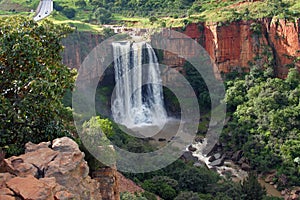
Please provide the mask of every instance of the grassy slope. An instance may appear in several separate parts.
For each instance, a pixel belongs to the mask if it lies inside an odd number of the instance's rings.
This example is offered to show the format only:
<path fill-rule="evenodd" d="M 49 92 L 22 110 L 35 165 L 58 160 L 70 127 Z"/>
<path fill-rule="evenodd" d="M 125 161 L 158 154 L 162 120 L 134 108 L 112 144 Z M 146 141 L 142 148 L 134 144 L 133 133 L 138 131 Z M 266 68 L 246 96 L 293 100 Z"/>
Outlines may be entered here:
<path fill-rule="evenodd" d="M 221 0 L 211 0 L 210 3 L 202 4 L 202 12 L 194 14 L 189 17 L 176 19 L 169 17 L 161 17 L 155 23 L 150 23 L 148 18 L 136 17 L 125 17 L 115 13 L 113 15 L 114 24 L 135 27 L 146 27 L 150 28 L 161 27 L 163 22 L 166 24 L 166 27 L 176 27 L 184 25 L 183 21 L 186 19 L 193 22 L 202 21 L 211 21 L 216 22 L 223 21 L 227 21 L 233 18 L 236 13 L 240 15 L 245 19 L 244 15 L 247 7 L 252 18 L 260 18 L 264 17 L 271 12 L 271 8 L 267 5 L 266 1 L 246 2 L 242 0 L 229 0 L 225 1 Z M 74 0 L 55 0 L 59 5 L 73 8 L 77 10 L 75 18 L 71 20 L 67 18 L 58 12 L 54 12 L 49 19 L 56 23 L 66 23 L 77 27 L 81 31 L 90 31 L 97 32 L 103 30 L 99 25 L 86 23 L 89 19 L 93 18 L 92 7 L 87 1 L 87 6 L 83 9 L 79 8 L 75 6 Z M 18 14 L 29 15 L 30 10 L 35 10 L 40 0 L 0 0 L 0 15 L 7 15 L 16 14 L 8 11 L 13 9 L 18 12 Z M 284 0 L 285 2 L 289 2 L 291 6 L 287 9 L 291 11 L 300 11 L 300 1 L 296 0 Z"/>

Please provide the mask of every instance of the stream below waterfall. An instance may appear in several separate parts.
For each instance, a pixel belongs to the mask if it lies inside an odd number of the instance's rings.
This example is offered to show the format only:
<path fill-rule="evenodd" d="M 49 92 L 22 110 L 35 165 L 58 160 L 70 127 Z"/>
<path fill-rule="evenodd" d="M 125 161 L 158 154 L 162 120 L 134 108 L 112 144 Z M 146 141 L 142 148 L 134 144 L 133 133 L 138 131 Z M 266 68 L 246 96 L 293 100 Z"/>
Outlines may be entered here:
<path fill-rule="evenodd" d="M 231 176 L 232 180 L 235 181 L 243 181 L 248 175 L 249 174 L 231 161 L 229 160 L 225 160 L 223 165 L 219 166 L 212 166 L 210 161 L 209 160 L 210 157 L 203 155 L 202 150 L 204 146 L 205 140 L 204 138 L 204 141 L 202 143 L 200 142 L 192 144 L 193 147 L 197 149 L 197 150 L 193 152 L 193 156 L 197 157 L 199 161 L 200 161 L 206 164 L 207 167 L 214 170 L 220 174 L 220 176 L 226 177 L 226 174 Z"/>
<path fill-rule="evenodd" d="M 168 117 L 164 106 L 162 82 L 160 75 L 160 69 L 156 55 L 150 44 L 143 42 L 120 41 L 112 44 L 113 48 L 115 77 L 116 85 L 115 98 L 112 104 L 112 113 L 113 117 L 116 122 L 124 125 L 129 128 L 135 137 L 141 136 L 143 138 L 152 138 L 149 142 L 159 147 L 163 147 L 169 142 L 179 136 L 176 134 L 179 129 L 181 121 L 177 119 L 172 119 Z M 204 162 L 209 169 L 214 170 L 221 176 L 231 179 L 236 182 L 241 182 L 248 176 L 247 172 L 230 160 L 224 160 L 224 157 L 219 153 L 216 159 L 211 159 L 203 154 L 207 142 L 206 138 L 201 142 L 195 142 L 190 146 L 195 149 L 191 154 L 197 158 L 200 165 L 203 166 Z M 263 179 L 259 179 L 260 184 L 266 188 L 268 194 L 273 196 L 280 197 L 280 192 L 276 190 L 273 186 L 266 183 Z M 189 151 L 189 147 L 186 147 L 185 151 Z M 219 137 L 213 137 L 214 140 Z M 215 161 L 219 162 L 217 165 Z"/>
<path fill-rule="evenodd" d="M 206 166 L 210 169 L 216 170 L 219 175 L 225 177 L 230 176 L 232 180 L 236 182 L 240 182 L 244 180 L 248 175 L 248 172 L 247 172 L 243 170 L 231 160 L 225 160 L 223 165 L 219 166 L 214 166 L 210 165 L 211 163 L 209 160 L 210 157 L 207 157 L 202 154 L 203 145 L 205 142 L 204 140 L 202 143 L 200 142 L 192 144 L 192 147 L 196 148 L 197 150 L 193 152 L 193 156 L 197 157 L 199 161 L 200 161 L 206 164 Z M 261 185 L 261 186 L 265 188 L 268 195 L 271 196 L 278 197 L 282 197 L 280 192 L 272 185 L 266 182 L 263 178 L 259 177 L 258 181 Z M 188 150 L 188 149 L 189 148 L 185 149 Z"/>

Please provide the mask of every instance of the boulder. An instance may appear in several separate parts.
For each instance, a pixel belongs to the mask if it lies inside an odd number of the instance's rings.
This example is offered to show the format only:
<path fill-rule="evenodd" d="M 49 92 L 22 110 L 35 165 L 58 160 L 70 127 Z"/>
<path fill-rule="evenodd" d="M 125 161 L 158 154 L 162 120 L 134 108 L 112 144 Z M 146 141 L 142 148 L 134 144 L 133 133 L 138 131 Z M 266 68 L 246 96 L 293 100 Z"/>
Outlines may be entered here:
<path fill-rule="evenodd" d="M 54 200 L 54 198 L 51 190 L 48 186 L 31 175 L 30 175 L 26 177 L 16 177 L 10 180 L 6 183 L 7 187 L 13 191 L 16 194 L 24 199 L 44 200 Z"/>
<path fill-rule="evenodd" d="M 215 161 L 216 159 L 213 154 L 211 157 L 209 157 L 208 161 L 211 162 Z"/>
<path fill-rule="evenodd" d="M 203 143 L 204 137 L 202 136 L 196 136 L 195 138 L 195 142 L 198 142 Z"/>
<path fill-rule="evenodd" d="M 0 188 L 2 188 L 6 186 L 6 182 L 15 177 L 16 176 L 9 173 L 0 173 Z"/>
<path fill-rule="evenodd" d="M 75 199 L 79 197 L 67 191 L 63 190 L 64 191 L 60 191 L 56 193 L 54 197 L 56 198 L 54 199 L 65 200 Z"/>
<path fill-rule="evenodd" d="M 221 154 L 219 153 L 215 153 L 217 154 L 214 154 L 215 159 L 220 159 L 221 158 Z"/>
<path fill-rule="evenodd" d="M 181 157 L 185 162 L 189 162 L 190 161 L 194 162 L 198 161 L 198 158 L 197 157 L 193 156 L 192 152 L 188 151 L 185 151 Z"/>
<path fill-rule="evenodd" d="M 265 179 L 265 182 L 268 183 L 272 182 L 275 177 L 275 174 L 268 174 Z"/>
<path fill-rule="evenodd" d="M 299 195 L 297 194 L 292 194 L 291 199 L 294 200 L 299 200 Z"/>
<path fill-rule="evenodd" d="M 25 153 L 37 151 L 38 149 L 49 148 L 50 144 L 50 142 L 42 142 L 38 144 L 35 144 L 31 142 L 29 142 L 25 144 Z"/>
<path fill-rule="evenodd" d="M 243 152 L 244 151 L 240 150 L 236 152 L 232 155 L 232 158 L 231 156 L 232 161 L 237 162 L 240 160 L 243 154 Z"/>
<path fill-rule="evenodd" d="M 33 165 L 30 163 L 24 162 L 24 159 L 20 157 L 16 157 L 14 156 L 4 160 L 4 167 L 6 171 L 17 176 L 24 177 L 30 175 L 37 177 L 38 177 L 38 168 L 37 168 Z"/>
<path fill-rule="evenodd" d="M 188 150 L 192 152 L 195 152 L 197 149 L 191 145 L 189 145 Z"/>
<path fill-rule="evenodd" d="M 222 154 L 221 156 L 221 153 L 216 153 L 209 158 L 209 162 L 212 162 L 221 158 Z M 225 159 L 225 156 L 224 157 Z"/>
<path fill-rule="evenodd" d="M 193 166 L 198 167 L 207 167 L 205 163 L 200 161 L 199 161 L 195 163 L 194 162 Z"/>
<path fill-rule="evenodd" d="M 250 171 L 251 169 L 250 165 L 249 165 L 246 163 L 242 163 L 241 168 L 242 170 L 246 171 Z"/>
<path fill-rule="evenodd" d="M 291 190 L 296 194 L 300 194 L 300 187 L 295 187 Z"/>
<path fill-rule="evenodd" d="M 16 198 L 10 195 L 0 195 L 0 199 L 3 200 L 1 199 L 6 200 L 18 200 Z"/>
<path fill-rule="evenodd" d="M 217 167 L 215 166 L 222 166 L 224 163 L 224 156 L 218 159 L 213 161 L 214 162 L 209 163 L 209 165 Z"/>
<path fill-rule="evenodd" d="M 39 144 L 27 143 L 25 154 L 8 158 L 3 161 L 6 173 L 0 173 L 0 199 L 15 199 L 15 196 L 25 199 L 44 200 L 52 200 L 57 199 L 61 200 L 78 199 L 94 199 L 101 200 L 102 198 L 100 190 L 101 186 L 97 180 L 92 179 L 89 175 L 89 169 L 87 163 L 84 159 L 84 153 L 80 151 L 78 145 L 74 141 L 66 137 L 54 139 L 51 147 L 49 142 L 44 142 Z M 111 200 L 119 200 L 119 193 L 115 193 L 111 198 Z"/>
<path fill-rule="evenodd" d="M 13 191 L 5 187 L 1 188 L 0 189 L 0 196 L 3 195 L 8 195 L 13 196 L 14 195 Z"/>
<path fill-rule="evenodd" d="M 281 195 L 284 196 L 288 193 L 288 189 L 285 189 L 281 191 Z"/>

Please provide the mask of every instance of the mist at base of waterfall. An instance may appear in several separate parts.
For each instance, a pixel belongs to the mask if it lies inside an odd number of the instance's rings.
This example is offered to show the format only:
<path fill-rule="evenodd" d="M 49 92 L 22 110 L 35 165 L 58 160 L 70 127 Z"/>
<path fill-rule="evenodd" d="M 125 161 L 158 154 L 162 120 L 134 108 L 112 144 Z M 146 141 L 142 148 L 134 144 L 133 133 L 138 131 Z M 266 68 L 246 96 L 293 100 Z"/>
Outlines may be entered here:
<path fill-rule="evenodd" d="M 154 51 L 149 43 L 143 42 L 133 43 L 129 41 L 117 42 L 112 43 L 113 47 L 115 78 L 116 85 L 114 94 L 116 95 L 112 103 L 112 113 L 114 121 L 129 128 L 133 128 L 153 125 L 153 127 L 161 127 L 167 120 L 167 114 L 164 106 L 163 99 L 162 81 L 160 75 L 159 65 Z"/>

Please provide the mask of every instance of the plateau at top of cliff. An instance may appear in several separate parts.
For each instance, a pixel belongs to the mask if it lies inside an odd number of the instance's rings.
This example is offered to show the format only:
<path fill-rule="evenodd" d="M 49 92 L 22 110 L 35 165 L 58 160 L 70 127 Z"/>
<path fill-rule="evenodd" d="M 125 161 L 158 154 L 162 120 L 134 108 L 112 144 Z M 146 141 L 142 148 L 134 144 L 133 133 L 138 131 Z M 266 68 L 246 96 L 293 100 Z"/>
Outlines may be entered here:
<path fill-rule="evenodd" d="M 173 27 L 183 27 L 192 22 L 228 22 L 244 20 L 252 20 L 264 18 L 270 18 L 274 17 L 283 19 L 292 20 L 300 17 L 300 2 L 292 0 L 254 0 L 250 1 L 240 0 L 225 0 L 221 1 L 217 0 L 188 0 L 190 1 L 180 0 L 174 2 L 171 0 L 157 0 L 133 1 L 125 0 L 121 2 L 116 0 L 109 1 L 91 0 L 93 1 L 75 0 L 66 0 L 64 1 L 58 0 L 54 2 L 54 11 L 48 19 L 59 24 L 63 23 L 71 25 L 80 31 L 102 32 L 104 34 L 109 33 L 103 24 L 108 24 L 120 26 L 141 28 L 142 27 L 152 28 Z M 2 0 L 0 3 L 0 15 L 33 15 L 33 11 L 40 0 L 32 0 L 29 4 L 27 0 L 19 0 L 18 2 L 11 0 Z"/>

